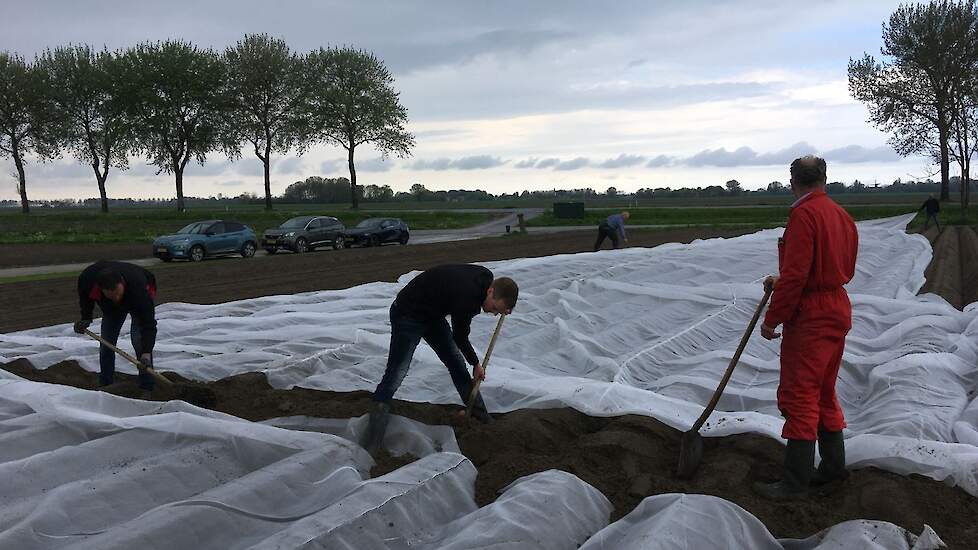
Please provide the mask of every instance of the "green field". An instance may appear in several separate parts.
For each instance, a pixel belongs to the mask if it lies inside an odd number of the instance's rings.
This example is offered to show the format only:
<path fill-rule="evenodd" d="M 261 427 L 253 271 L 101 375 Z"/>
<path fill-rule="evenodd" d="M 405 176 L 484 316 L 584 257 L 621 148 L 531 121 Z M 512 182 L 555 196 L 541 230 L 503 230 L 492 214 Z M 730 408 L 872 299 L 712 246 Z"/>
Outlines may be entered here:
<path fill-rule="evenodd" d="M 172 233 L 194 221 L 210 219 L 227 219 L 247 224 L 260 235 L 265 229 L 276 227 L 290 217 L 301 215 L 330 215 L 339 218 L 348 228 L 368 217 L 397 217 L 405 221 L 412 230 L 433 229 L 453 229 L 473 226 L 488 221 L 491 215 L 485 213 L 441 211 L 435 212 L 401 212 L 366 210 L 358 211 L 330 209 L 315 205 L 288 205 L 269 212 L 259 207 L 242 206 L 229 209 L 196 209 L 183 213 L 170 209 L 136 208 L 117 208 L 104 215 L 96 209 L 51 209 L 35 208 L 28 216 L 17 212 L 0 212 L 0 244 L 35 243 L 145 243 L 160 235 Z"/>

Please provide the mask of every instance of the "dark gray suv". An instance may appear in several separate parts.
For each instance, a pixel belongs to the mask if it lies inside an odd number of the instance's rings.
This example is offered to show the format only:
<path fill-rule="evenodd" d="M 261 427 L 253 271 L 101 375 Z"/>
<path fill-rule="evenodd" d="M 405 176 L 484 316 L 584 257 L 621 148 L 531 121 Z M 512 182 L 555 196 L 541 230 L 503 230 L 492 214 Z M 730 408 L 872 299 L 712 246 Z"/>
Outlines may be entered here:
<path fill-rule="evenodd" d="M 335 249 L 342 246 L 342 241 L 337 242 L 337 236 L 341 234 L 345 229 L 344 225 L 335 217 L 323 216 L 299 216 L 288 220 L 275 229 L 269 229 L 264 232 L 262 240 L 262 246 L 270 255 L 283 248 L 297 253 L 303 253 L 324 246 L 331 246 Z"/>

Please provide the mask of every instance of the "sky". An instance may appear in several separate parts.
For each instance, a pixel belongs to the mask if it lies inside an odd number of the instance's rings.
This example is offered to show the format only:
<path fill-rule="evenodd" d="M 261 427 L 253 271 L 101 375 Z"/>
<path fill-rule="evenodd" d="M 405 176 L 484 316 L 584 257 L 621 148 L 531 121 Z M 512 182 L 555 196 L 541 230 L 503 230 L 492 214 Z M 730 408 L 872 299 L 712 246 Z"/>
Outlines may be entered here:
<path fill-rule="evenodd" d="M 47 47 L 81 42 L 114 50 L 151 40 L 182 39 L 220 52 L 248 33 L 265 33 L 283 39 L 300 54 L 321 47 L 348 45 L 374 52 L 391 70 L 417 144 L 409 158 L 383 158 L 367 145 L 356 150 L 358 184 L 386 185 L 403 192 L 416 182 L 432 190 L 483 189 L 494 193 L 590 187 L 602 192 L 610 187 L 629 192 L 640 188 L 720 186 L 732 178 L 752 190 L 776 180 L 787 183 L 787 166 L 795 157 L 814 152 L 827 158 L 829 181 L 880 183 L 929 177 L 935 170 L 924 158 L 899 158 L 886 143 L 888 137 L 867 122 L 867 108 L 848 96 L 847 61 L 867 52 L 879 57 L 882 25 L 900 2 L 695 0 L 659 1 L 521 1 L 291 0 L 279 2 L 230 0 L 147 2 L 139 0 L 35 0 L 31 2 L 0 0 L 0 49 L 31 59 Z M 185 174 L 185 195 L 201 196 L 263 193 L 262 163 L 246 150 L 234 164 L 215 152 L 204 166 L 189 164 Z M 27 165 L 28 193 L 31 199 L 84 198 L 98 195 L 92 169 L 67 156 L 59 161 Z M 293 152 L 273 160 L 272 193 L 309 176 L 348 177 L 344 149 L 316 144 L 300 157 Z M 175 197 L 173 178 L 133 157 L 129 171 L 111 171 L 107 184 L 110 197 Z M 0 159 L 0 199 L 17 199 L 13 162 Z"/>

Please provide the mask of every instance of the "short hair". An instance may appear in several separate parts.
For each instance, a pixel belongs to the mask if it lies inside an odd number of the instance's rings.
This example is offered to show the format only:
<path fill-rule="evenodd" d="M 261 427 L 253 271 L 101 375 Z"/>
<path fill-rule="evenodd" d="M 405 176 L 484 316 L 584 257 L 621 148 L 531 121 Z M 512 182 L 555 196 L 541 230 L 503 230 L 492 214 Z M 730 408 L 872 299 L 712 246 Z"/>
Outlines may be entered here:
<path fill-rule="evenodd" d="M 508 277 L 500 277 L 494 279 L 491 285 L 494 298 L 504 300 L 507 308 L 511 309 L 515 308 L 519 291 L 518 286 L 514 280 Z"/>
<path fill-rule="evenodd" d="M 826 163 L 824 159 L 813 155 L 808 155 L 795 159 L 790 166 L 790 172 L 792 180 L 798 185 L 805 187 L 812 187 L 819 184 L 824 184 L 827 180 L 827 174 Z"/>
<path fill-rule="evenodd" d="M 124 282 L 124 279 L 120 271 L 112 267 L 106 267 L 99 271 L 96 276 L 96 282 L 99 288 L 105 290 L 111 290 L 116 288 L 119 284 Z"/>

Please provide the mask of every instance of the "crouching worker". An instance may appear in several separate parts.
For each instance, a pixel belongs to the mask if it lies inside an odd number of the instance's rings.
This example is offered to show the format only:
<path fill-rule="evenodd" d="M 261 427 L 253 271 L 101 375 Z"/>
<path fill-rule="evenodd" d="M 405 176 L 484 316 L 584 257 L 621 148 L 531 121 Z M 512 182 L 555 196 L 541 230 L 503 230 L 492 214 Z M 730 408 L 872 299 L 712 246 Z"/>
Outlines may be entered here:
<path fill-rule="evenodd" d="M 854 277 L 858 245 L 857 229 L 851 217 L 825 194 L 826 163 L 818 157 L 807 156 L 795 160 L 790 167 L 792 189 L 797 199 L 792 206 L 783 238 L 779 242 L 779 277 L 768 277 L 764 285 L 773 285 L 772 301 L 761 328 L 761 335 L 768 340 L 778 339 L 777 326 L 783 324 L 780 364 L 780 381 L 777 393 L 778 407 L 785 419 L 782 435 L 787 441 L 782 481 L 771 484 L 754 484 L 755 491 L 771 500 L 789 500 L 806 496 L 810 486 L 822 485 L 848 478 L 842 429 L 847 426 L 836 393 L 836 382 L 842 359 L 846 336 L 851 327 L 851 305 L 844 285 Z M 822 459 L 817 471 L 812 471 L 816 440 Z"/>
<path fill-rule="evenodd" d="M 390 308 L 391 336 L 390 350 L 385 372 L 373 395 L 367 430 L 361 440 L 361 445 L 371 453 L 379 449 L 383 441 L 393 397 L 408 371 L 416 348 L 422 339 L 430 346 L 447 368 L 453 383 L 463 403 L 467 403 L 473 380 L 465 363 L 472 365 L 474 377 L 485 380 L 485 373 L 469 340 L 471 319 L 480 312 L 510 314 L 517 301 L 518 287 L 512 279 L 505 277 L 495 278 L 489 268 L 473 265 L 443 265 L 428 270 L 418 275 L 400 291 Z M 480 394 L 473 408 L 473 416 L 484 423 L 491 420 Z M 446 320 L 446 315 L 451 317 L 451 327 Z"/>
<path fill-rule="evenodd" d="M 114 345 L 117 343 L 121 329 L 127 315 L 132 317 L 130 332 L 131 340 L 136 355 L 142 364 L 149 367 L 153 367 L 152 352 L 155 344 L 157 329 L 155 310 L 156 281 L 154 274 L 139 266 L 128 263 L 102 260 L 93 264 L 81 273 L 78 279 L 78 291 L 82 318 L 74 324 L 74 331 L 82 335 L 92 322 L 94 306 L 98 304 L 102 313 L 101 337 Z M 115 353 L 108 347 L 100 345 L 100 387 L 113 383 L 115 365 Z M 139 369 L 139 384 L 145 399 L 154 389 L 154 380 L 151 374 L 144 369 Z"/>

